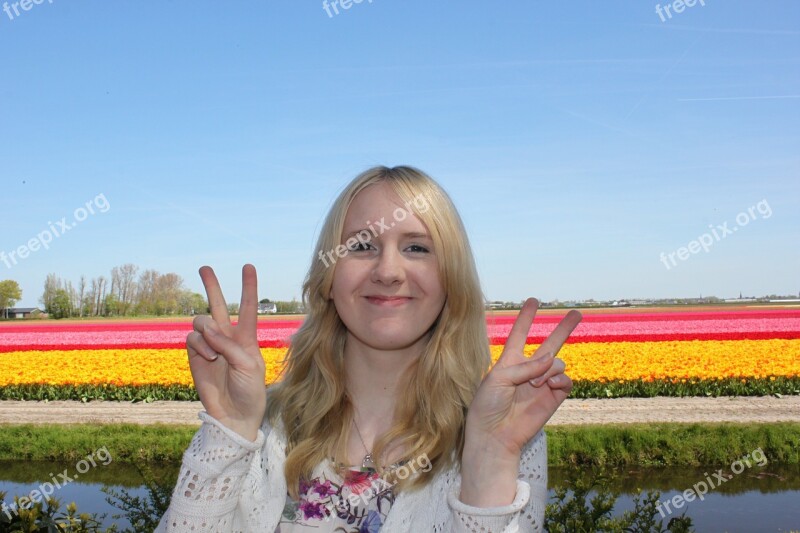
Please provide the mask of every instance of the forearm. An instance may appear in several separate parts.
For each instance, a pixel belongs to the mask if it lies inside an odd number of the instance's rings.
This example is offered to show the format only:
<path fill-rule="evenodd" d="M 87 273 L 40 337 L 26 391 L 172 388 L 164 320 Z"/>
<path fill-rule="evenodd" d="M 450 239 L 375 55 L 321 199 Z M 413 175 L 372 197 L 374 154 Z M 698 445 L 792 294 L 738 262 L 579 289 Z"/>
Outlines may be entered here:
<path fill-rule="evenodd" d="M 475 507 L 498 507 L 508 505 L 514 501 L 517 490 L 517 480 L 519 473 L 520 457 L 498 447 L 489 436 L 472 435 L 468 433 L 466 439 L 461 464 L 461 486 L 460 501 L 467 505 Z"/>
<path fill-rule="evenodd" d="M 510 474 L 506 472 L 495 481 L 496 474 L 508 467 L 502 463 L 497 464 L 496 459 L 504 457 L 491 447 L 491 442 L 478 447 L 479 440 L 471 439 L 465 445 L 464 459 L 469 463 L 465 468 L 462 460 L 462 474 L 477 480 L 464 482 L 463 475 L 461 488 L 455 487 L 448 497 L 449 505 L 453 512 L 452 533 L 469 533 L 482 530 L 487 533 L 502 533 L 521 532 L 530 533 L 543 531 L 544 514 L 547 498 L 547 450 L 545 433 L 541 431 L 520 450 L 519 471 L 514 474 L 516 495 L 512 493 L 513 500 L 491 498 L 500 486 L 497 482 L 506 483 Z M 473 498 L 477 503 L 470 506 L 465 502 Z M 479 452 L 482 448 L 486 456 L 484 462 Z M 498 506 L 488 507 L 492 501 L 500 502 Z"/>
<path fill-rule="evenodd" d="M 172 495 L 170 507 L 162 518 L 158 531 L 184 531 L 174 524 L 188 523 L 194 526 L 200 523 L 207 524 L 219 519 L 230 524 L 231 517 L 238 505 L 243 490 L 242 486 L 251 470 L 265 438 L 260 430 L 254 443 L 216 421 L 204 419 L 204 423 L 193 439 L 184 455 L 178 480 Z"/>

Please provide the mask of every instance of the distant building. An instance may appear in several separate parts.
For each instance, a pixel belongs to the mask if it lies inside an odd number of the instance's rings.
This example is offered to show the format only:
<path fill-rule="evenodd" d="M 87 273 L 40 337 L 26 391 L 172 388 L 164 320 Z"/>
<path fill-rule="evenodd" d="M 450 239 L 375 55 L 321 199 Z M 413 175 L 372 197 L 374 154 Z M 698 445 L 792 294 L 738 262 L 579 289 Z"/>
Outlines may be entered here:
<path fill-rule="evenodd" d="M 277 313 L 277 308 L 276 303 L 270 302 L 268 303 L 263 303 L 259 304 L 258 309 L 258 314 L 273 314 Z"/>
<path fill-rule="evenodd" d="M 8 308 L 0 310 L 0 317 L 12 319 L 20 319 L 31 318 L 32 315 L 42 314 L 43 312 L 40 308 Z"/>

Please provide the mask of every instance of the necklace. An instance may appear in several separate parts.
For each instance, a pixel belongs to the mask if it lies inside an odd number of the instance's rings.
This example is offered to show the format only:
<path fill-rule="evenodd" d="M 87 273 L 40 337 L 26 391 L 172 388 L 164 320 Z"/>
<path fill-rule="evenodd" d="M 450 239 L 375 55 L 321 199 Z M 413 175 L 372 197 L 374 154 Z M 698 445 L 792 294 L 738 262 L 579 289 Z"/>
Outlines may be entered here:
<path fill-rule="evenodd" d="M 375 464 L 372 457 L 372 453 L 367 447 L 355 420 L 355 417 L 353 417 L 353 423 L 356 429 L 358 435 L 366 452 L 367 452 L 362 461 L 362 471 L 366 471 L 368 469 L 375 469 Z"/>

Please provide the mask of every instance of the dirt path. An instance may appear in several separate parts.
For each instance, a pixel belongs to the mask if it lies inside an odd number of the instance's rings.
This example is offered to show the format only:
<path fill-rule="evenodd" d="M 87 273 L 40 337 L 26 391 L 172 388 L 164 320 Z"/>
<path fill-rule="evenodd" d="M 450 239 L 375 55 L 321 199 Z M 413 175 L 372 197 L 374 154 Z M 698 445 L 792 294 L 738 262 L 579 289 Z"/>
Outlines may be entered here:
<path fill-rule="evenodd" d="M 766 397 L 676 398 L 663 397 L 651 398 L 596 399 L 586 400 L 571 399 L 566 401 L 547 424 L 551 425 L 656 422 L 768 422 L 789 421 L 800 422 L 800 396 L 787 396 L 782 398 Z M 197 413 L 203 408 L 199 402 L 178 402 L 160 401 L 147 404 L 141 403 L 56 401 L 47 403 L 27 401 L 0 401 L 0 424 L 41 423 L 133 423 L 146 424 L 163 423 L 200 425 Z"/>

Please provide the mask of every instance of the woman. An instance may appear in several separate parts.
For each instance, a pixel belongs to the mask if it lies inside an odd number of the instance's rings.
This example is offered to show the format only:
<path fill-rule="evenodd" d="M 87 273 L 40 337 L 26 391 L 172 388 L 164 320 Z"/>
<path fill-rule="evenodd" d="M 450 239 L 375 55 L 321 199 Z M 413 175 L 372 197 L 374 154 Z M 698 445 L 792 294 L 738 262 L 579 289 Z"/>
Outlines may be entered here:
<path fill-rule="evenodd" d="M 265 366 L 257 342 L 257 285 L 255 267 L 245 264 L 239 323 L 231 325 L 216 277 L 209 267 L 200 268 L 212 315 L 197 317 L 187 343 L 192 375 L 205 411 L 199 414 L 203 424 L 187 450 L 170 506 L 156 531 L 344 531 L 423 532 L 462 531 L 541 531 L 547 492 L 546 440 L 542 428 L 573 388 L 557 353 L 582 316 L 572 310 L 529 359 L 522 350 L 539 303 L 533 297 L 524 303 L 501 356 L 491 370 L 482 292 L 464 226 L 448 195 L 432 179 L 414 167 L 373 167 L 356 177 L 339 196 L 323 224 L 315 256 L 302 288 L 308 317 L 292 337 L 281 381 L 265 390 Z"/>

